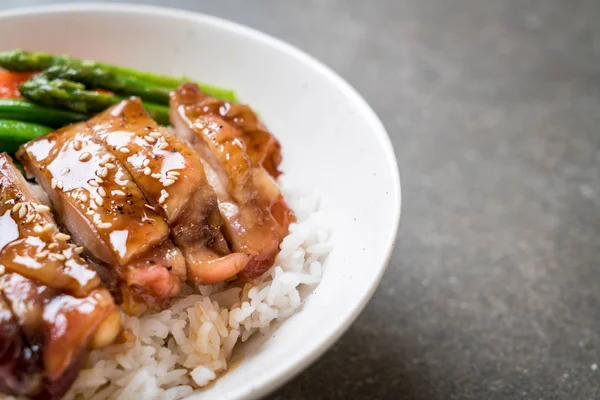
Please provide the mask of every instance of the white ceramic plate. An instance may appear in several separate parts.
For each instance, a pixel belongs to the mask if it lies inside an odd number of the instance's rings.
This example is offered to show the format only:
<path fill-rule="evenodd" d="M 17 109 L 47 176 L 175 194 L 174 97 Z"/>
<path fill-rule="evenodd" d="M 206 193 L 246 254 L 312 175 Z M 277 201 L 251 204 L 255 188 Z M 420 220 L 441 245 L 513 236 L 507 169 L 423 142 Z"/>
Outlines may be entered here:
<path fill-rule="evenodd" d="M 282 143 L 284 159 L 283 169 L 296 186 L 320 194 L 322 209 L 326 210 L 333 230 L 334 248 L 325 265 L 322 283 L 306 301 L 302 310 L 277 328 L 277 333 L 264 340 L 257 338 L 243 349 L 244 360 L 204 392 L 201 398 L 238 399 L 257 398 L 280 386 L 306 367 L 332 345 L 356 318 L 376 289 L 391 254 L 398 226 L 401 206 L 399 174 L 392 146 L 384 128 L 372 110 L 356 91 L 332 71 L 308 55 L 276 39 L 237 24 L 200 14 L 145 6 L 94 4 L 71 4 L 17 10 L 0 13 L 0 49 L 23 48 L 63 53 L 160 72 L 187 75 L 202 81 L 236 89 L 241 99 L 256 108 Z"/>

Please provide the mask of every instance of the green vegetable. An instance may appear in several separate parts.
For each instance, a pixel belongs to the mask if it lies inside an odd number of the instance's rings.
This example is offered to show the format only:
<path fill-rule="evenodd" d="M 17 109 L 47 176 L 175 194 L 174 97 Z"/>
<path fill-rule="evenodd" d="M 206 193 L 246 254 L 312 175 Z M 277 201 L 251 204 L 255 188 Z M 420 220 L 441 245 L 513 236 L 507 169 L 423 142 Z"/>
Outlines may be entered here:
<path fill-rule="evenodd" d="M 8 70 L 25 72 L 32 71 L 41 71 L 56 66 L 65 66 L 75 70 L 99 70 L 112 76 L 111 80 L 115 80 L 121 83 L 127 82 L 126 86 L 134 84 L 138 89 L 140 85 L 155 89 L 160 88 L 169 91 L 190 80 L 189 78 L 181 77 L 177 78 L 153 73 L 86 60 L 76 59 L 66 55 L 54 55 L 44 52 L 32 52 L 19 49 L 0 52 L 0 66 Z M 232 102 L 236 102 L 235 93 L 229 90 L 199 83 L 200 87 L 206 94 Z M 113 90 L 112 89 L 101 87 L 109 90 Z"/>
<path fill-rule="evenodd" d="M 124 67 L 104 64 L 98 64 L 104 67 L 111 70 L 117 74 L 135 77 L 142 81 L 171 90 L 175 89 L 181 85 L 188 82 L 193 82 L 193 80 L 187 77 L 175 77 L 147 72 Z M 207 95 L 231 102 L 236 103 L 237 99 L 234 91 L 227 89 L 203 83 L 195 82 Z"/>
<path fill-rule="evenodd" d="M 119 102 L 119 98 L 110 95 L 86 90 L 85 85 L 63 79 L 49 80 L 42 74 L 30 79 L 19 86 L 19 90 L 22 96 L 36 103 L 52 107 L 65 108 L 80 113 L 87 114 L 100 111 L 110 106 Z"/>
<path fill-rule="evenodd" d="M 11 153 L 15 152 L 21 144 L 39 137 L 54 130 L 49 127 L 37 124 L 12 120 L 0 119 L 0 148 L 4 151 Z"/>
<path fill-rule="evenodd" d="M 48 53 L 42 52 L 31 52 L 18 49 L 16 50 L 9 50 L 0 53 L 0 66 L 8 70 L 22 72 L 42 71 L 54 65 L 66 65 L 69 61 L 69 57 L 63 56 L 54 56 Z"/>
<path fill-rule="evenodd" d="M 20 93 L 26 98 L 36 103 L 52 107 L 64 108 L 78 113 L 91 114 L 101 111 L 123 100 L 123 98 L 111 95 L 87 90 L 84 84 L 62 79 L 48 79 L 44 74 L 40 74 L 23 83 L 19 87 Z M 169 110 L 167 106 L 145 102 L 144 105 L 152 117 L 160 124 L 169 125 Z"/>
<path fill-rule="evenodd" d="M 104 69 L 82 63 L 77 68 L 71 65 L 55 66 L 48 68 L 44 73 L 49 80 L 60 79 L 83 83 L 89 89 L 93 89 L 102 88 L 123 95 L 127 95 L 138 96 L 144 100 L 166 105 L 169 105 L 169 96 L 170 90 L 162 87 L 152 86 L 133 77 L 117 75 Z"/>
<path fill-rule="evenodd" d="M 56 128 L 75 122 L 83 121 L 89 118 L 89 115 L 74 112 L 41 106 L 24 100 L 10 99 L 0 99 L 0 119 L 8 119 L 36 123 Z"/>
<path fill-rule="evenodd" d="M 145 108 L 149 114 L 158 124 L 163 125 L 170 125 L 169 112 L 169 107 L 147 102 L 142 102 Z"/>

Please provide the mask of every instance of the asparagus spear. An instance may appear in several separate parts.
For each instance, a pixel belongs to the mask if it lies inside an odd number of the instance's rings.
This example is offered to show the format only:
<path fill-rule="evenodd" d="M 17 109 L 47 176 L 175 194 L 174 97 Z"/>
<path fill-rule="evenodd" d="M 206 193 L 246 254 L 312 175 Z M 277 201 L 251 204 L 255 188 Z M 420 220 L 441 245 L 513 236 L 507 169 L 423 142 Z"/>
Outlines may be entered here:
<path fill-rule="evenodd" d="M 52 131 L 53 129 L 49 127 L 37 124 L 19 121 L 0 119 L 0 148 L 4 151 L 11 153 L 15 152 L 21 144 L 34 139 Z"/>
<path fill-rule="evenodd" d="M 0 52 L 0 67 L 13 71 L 41 71 L 49 68 L 53 66 L 68 66 L 76 69 L 85 67 L 88 68 L 97 68 L 106 72 L 109 72 L 123 79 L 129 78 L 134 79 L 140 84 L 172 90 L 191 79 L 184 77 L 173 77 L 102 63 L 89 60 L 76 59 L 66 55 L 55 55 L 44 52 L 34 52 L 18 49 L 8 51 Z M 236 102 L 235 92 L 229 90 L 200 83 L 198 84 L 206 94 L 232 102 Z"/>
<path fill-rule="evenodd" d="M 191 78 L 183 76 L 181 77 L 174 77 L 166 75 L 152 73 L 119 66 L 110 66 L 115 73 L 132 76 L 136 77 L 142 81 L 169 89 L 170 91 L 174 90 L 184 83 L 193 82 Z M 204 83 L 195 82 L 207 95 L 233 103 L 237 103 L 237 98 L 235 92 L 232 90 Z M 110 67 L 106 64 L 101 64 L 106 67 Z"/>
<path fill-rule="evenodd" d="M 86 90 L 85 84 L 70 81 L 63 79 L 48 79 L 44 74 L 40 74 L 20 85 L 19 90 L 24 97 L 36 103 L 52 107 L 57 107 L 67 109 L 75 112 L 87 114 L 95 113 L 103 110 L 123 100 L 122 97 Z M 145 102 L 144 105 L 152 117 L 160 124 L 169 124 L 169 111 L 168 107 L 162 105 Z"/>
<path fill-rule="evenodd" d="M 161 104 L 168 105 L 169 101 L 169 89 L 149 85 L 134 77 L 117 75 L 104 69 L 83 63 L 75 68 L 73 65 L 53 66 L 47 69 L 44 73 L 47 78 L 51 80 L 58 79 L 65 79 L 71 81 L 83 83 L 89 89 L 102 88 L 120 94 L 138 96 L 145 100 Z"/>
<path fill-rule="evenodd" d="M 68 111 L 45 107 L 24 100 L 10 99 L 0 99 L 0 119 L 5 119 L 16 120 L 26 122 L 36 123 L 56 128 L 61 127 L 70 123 L 87 120 L 89 115 Z"/>

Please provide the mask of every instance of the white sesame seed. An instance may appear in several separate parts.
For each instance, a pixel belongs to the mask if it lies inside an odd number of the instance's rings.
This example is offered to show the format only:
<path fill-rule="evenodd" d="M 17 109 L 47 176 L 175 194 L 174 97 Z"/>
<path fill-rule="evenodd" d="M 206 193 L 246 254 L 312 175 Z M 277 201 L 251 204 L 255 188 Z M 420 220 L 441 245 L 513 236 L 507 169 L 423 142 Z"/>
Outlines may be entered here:
<path fill-rule="evenodd" d="M 88 182 L 90 186 L 97 187 L 98 187 L 98 184 L 97 180 L 93 179 Z"/>
<path fill-rule="evenodd" d="M 51 257 L 57 260 L 61 260 L 62 261 L 66 260 L 66 257 L 62 254 L 52 254 Z"/>
<path fill-rule="evenodd" d="M 156 139 L 150 136 L 145 136 L 144 138 L 147 142 L 151 144 L 156 142 Z"/>
<path fill-rule="evenodd" d="M 159 145 L 158 148 L 160 150 L 164 150 L 168 147 L 168 143 L 163 143 Z"/>
<path fill-rule="evenodd" d="M 145 160 L 144 158 L 143 165 L 145 167 L 147 167 L 149 165 L 150 161 L 150 159 L 146 158 Z"/>
<path fill-rule="evenodd" d="M 107 169 L 114 169 L 115 167 L 116 166 L 112 163 L 106 163 L 105 166 Z"/>
<path fill-rule="evenodd" d="M 48 232 L 53 229 L 53 225 L 50 223 L 45 224 L 42 228 L 42 232 Z"/>
<path fill-rule="evenodd" d="M 117 196 L 124 197 L 126 196 L 125 192 L 124 192 L 121 190 L 113 190 L 112 192 L 113 196 Z"/>
<path fill-rule="evenodd" d="M 103 166 L 112 160 L 112 156 L 109 154 L 105 154 L 101 159 L 99 164 L 102 166 Z"/>
<path fill-rule="evenodd" d="M 85 193 L 81 193 L 79 197 L 80 201 L 83 202 L 87 202 L 88 200 L 88 198 L 86 194 Z"/>
<path fill-rule="evenodd" d="M 103 229 L 108 229 L 112 227 L 112 223 L 108 222 L 106 222 L 98 224 L 98 228 Z"/>
<path fill-rule="evenodd" d="M 160 173 L 155 173 L 150 176 L 156 179 L 158 179 L 162 178 L 163 175 Z"/>
<path fill-rule="evenodd" d="M 53 250 L 57 248 L 58 246 L 58 244 L 56 243 L 52 243 L 48 245 L 48 248 L 51 250 Z"/>
<path fill-rule="evenodd" d="M 150 168 L 149 167 L 145 167 L 143 171 L 144 175 L 151 175 L 152 172 Z"/>
<path fill-rule="evenodd" d="M 16 213 L 22 208 L 23 204 L 22 203 L 19 203 L 15 204 L 12 208 L 12 212 L 15 213 Z"/>
<path fill-rule="evenodd" d="M 80 254 L 84 251 L 84 247 L 78 246 L 80 247 L 76 247 L 75 246 L 74 251 L 76 254 Z"/>
<path fill-rule="evenodd" d="M 32 222 L 35 217 L 35 214 L 31 214 L 25 219 L 25 223 L 29 223 Z"/>
<path fill-rule="evenodd" d="M 148 135 L 153 138 L 155 139 L 159 139 L 161 136 L 162 135 L 158 132 L 155 131 L 148 134 Z"/>
<path fill-rule="evenodd" d="M 162 183 L 164 187 L 167 187 L 175 183 L 175 180 L 171 179 L 167 179 Z"/>
<path fill-rule="evenodd" d="M 35 207 L 35 211 L 39 213 L 47 212 L 51 210 L 50 209 L 48 206 L 44 205 L 36 205 Z"/>
<path fill-rule="evenodd" d="M 0 264 L 0 275 L 5 273 L 5 269 L 4 265 Z"/>
<path fill-rule="evenodd" d="M 181 173 L 175 170 L 171 170 L 167 172 L 168 175 L 179 176 L 180 174 Z"/>
<path fill-rule="evenodd" d="M 19 212 L 18 214 L 19 218 L 21 218 L 25 217 L 25 216 L 28 211 L 28 207 L 26 206 L 19 208 Z"/>
<path fill-rule="evenodd" d="M 41 252 L 36 254 L 36 258 L 41 259 L 46 258 L 48 256 L 49 252 L 45 250 Z"/>
<path fill-rule="evenodd" d="M 99 187 L 98 189 L 98 193 L 103 197 L 106 197 L 106 192 L 104 188 L 103 187 Z"/>
<path fill-rule="evenodd" d="M 70 173 L 70 168 L 64 168 L 61 170 L 61 174 L 64 175 L 68 173 L 69 171 Z"/>
<path fill-rule="evenodd" d="M 40 225 L 36 225 L 34 228 L 34 232 L 37 233 L 42 233 L 43 230 L 41 226 Z"/>
<path fill-rule="evenodd" d="M 94 198 L 94 202 L 99 206 L 102 206 L 103 204 L 103 200 L 102 198 L 97 196 L 97 197 Z"/>
<path fill-rule="evenodd" d="M 85 152 L 81 154 L 78 161 L 85 162 L 91 159 L 92 155 L 89 152 Z"/>
<path fill-rule="evenodd" d="M 52 189 L 56 189 L 56 185 L 57 183 L 56 179 L 52 178 L 51 181 L 51 187 Z"/>
<path fill-rule="evenodd" d="M 61 190 L 63 189 L 63 182 L 61 181 L 57 181 L 56 183 L 56 187 Z"/>
<path fill-rule="evenodd" d="M 159 199 L 159 204 L 165 203 L 164 202 L 169 196 L 168 192 L 166 190 L 162 189 L 161 192 L 161 197 Z"/>
<path fill-rule="evenodd" d="M 102 183 L 105 181 L 100 177 L 96 177 L 95 179 L 97 183 Z"/>
<path fill-rule="evenodd" d="M 130 153 L 130 150 L 126 147 L 122 147 L 118 150 L 122 153 L 126 154 Z"/>
<path fill-rule="evenodd" d="M 76 151 L 79 151 L 81 149 L 82 145 L 82 143 L 78 140 L 77 140 L 73 142 L 73 146 Z"/>
<path fill-rule="evenodd" d="M 97 175 L 103 178 L 107 176 L 107 168 L 102 168 L 97 171 L 96 170 L 96 175 Z"/>
<path fill-rule="evenodd" d="M 62 241 L 66 241 L 70 240 L 71 236 L 63 233 L 58 233 L 55 237 L 57 240 Z"/>
<path fill-rule="evenodd" d="M 152 211 L 156 211 L 154 207 L 148 204 L 145 204 L 145 208 L 146 207 L 152 210 Z"/>

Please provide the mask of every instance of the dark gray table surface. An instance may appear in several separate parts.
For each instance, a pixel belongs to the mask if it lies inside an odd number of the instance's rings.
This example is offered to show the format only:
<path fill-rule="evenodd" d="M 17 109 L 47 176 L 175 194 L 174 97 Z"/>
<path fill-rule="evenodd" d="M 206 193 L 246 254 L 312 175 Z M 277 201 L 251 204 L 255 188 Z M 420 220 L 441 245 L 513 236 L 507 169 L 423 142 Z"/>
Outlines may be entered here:
<path fill-rule="evenodd" d="M 255 27 L 295 44 L 325 62 L 349 81 L 367 98 L 386 125 L 395 147 L 402 178 L 404 208 L 398 242 L 382 284 L 362 315 L 339 342 L 308 370 L 274 394 L 270 399 L 600 399 L 600 264 L 600 0 L 377 0 L 241 1 L 171 1 L 169 5 L 217 15 Z M 2 0 L 0 8 L 51 2 Z"/>

